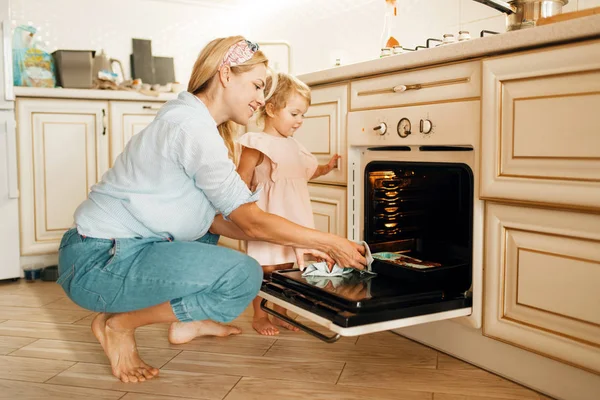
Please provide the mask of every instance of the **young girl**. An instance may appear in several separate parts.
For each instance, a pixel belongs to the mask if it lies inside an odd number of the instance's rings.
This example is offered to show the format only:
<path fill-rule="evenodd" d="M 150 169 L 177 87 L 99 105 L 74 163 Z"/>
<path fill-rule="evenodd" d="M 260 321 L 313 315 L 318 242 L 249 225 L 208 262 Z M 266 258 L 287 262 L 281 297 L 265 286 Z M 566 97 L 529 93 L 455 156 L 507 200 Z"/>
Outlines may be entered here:
<path fill-rule="evenodd" d="M 240 138 L 239 143 L 243 146 L 237 171 L 252 191 L 262 186 L 261 196 L 257 204 L 264 211 L 284 217 L 298 224 L 314 229 L 314 223 L 307 183 L 311 179 L 327 174 L 334 168 L 340 156 L 335 154 L 327 164 L 319 165 L 316 158 L 306 148 L 293 138 L 294 133 L 301 127 L 306 112 L 311 102 L 310 89 L 302 82 L 291 76 L 279 73 L 276 79 L 267 78 L 265 91 L 269 92 L 274 81 L 276 87 L 271 97 L 259 111 L 259 118 L 264 119 L 264 132 L 248 132 Z M 257 260 L 261 265 L 266 276 L 275 270 L 291 268 L 296 258 L 293 248 L 261 241 L 247 241 L 247 254 Z M 270 321 L 267 313 L 260 309 L 261 298 L 257 297 L 253 302 L 254 311 L 253 328 L 262 335 L 275 335 L 280 332 Z M 273 323 L 293 331 L 298 329 L 276 318 Z M 275 305 L 276 310 L 285 314 L 285 309 Z"/>

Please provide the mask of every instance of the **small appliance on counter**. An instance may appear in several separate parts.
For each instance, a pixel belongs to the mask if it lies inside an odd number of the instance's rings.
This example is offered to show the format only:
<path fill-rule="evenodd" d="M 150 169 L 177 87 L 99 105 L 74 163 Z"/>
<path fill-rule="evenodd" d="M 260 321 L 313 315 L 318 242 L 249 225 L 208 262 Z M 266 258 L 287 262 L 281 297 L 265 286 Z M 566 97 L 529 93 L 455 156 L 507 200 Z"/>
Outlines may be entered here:
<path fill-rule="evenodd" d="M 93 60 L 95 51 L 91 50 L 58 50 L 52 53 L 55 61 L 57 72 L 57 85 L 66 88 L 70 88 L 89 89 L 93 87 L 93 81 L 92 77 L 93 67 Z"/>

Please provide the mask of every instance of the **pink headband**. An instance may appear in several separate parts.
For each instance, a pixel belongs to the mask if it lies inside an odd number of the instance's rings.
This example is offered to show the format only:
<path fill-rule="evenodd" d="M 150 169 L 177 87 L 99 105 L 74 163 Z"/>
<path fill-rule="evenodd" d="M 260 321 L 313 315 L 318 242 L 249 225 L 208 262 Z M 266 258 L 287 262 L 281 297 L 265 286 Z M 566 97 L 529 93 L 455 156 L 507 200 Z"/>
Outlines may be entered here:
<path fill-rule="evenodd" d="M 259 47 L 258 44 L 245 40 L 243 40 L 236 43 L 229 48 L 223 59 L 220 64 L 218 69 L 220 70 L 224 65 L 233 66 L 239 65 L 244 63 L 251 59 Z"/>

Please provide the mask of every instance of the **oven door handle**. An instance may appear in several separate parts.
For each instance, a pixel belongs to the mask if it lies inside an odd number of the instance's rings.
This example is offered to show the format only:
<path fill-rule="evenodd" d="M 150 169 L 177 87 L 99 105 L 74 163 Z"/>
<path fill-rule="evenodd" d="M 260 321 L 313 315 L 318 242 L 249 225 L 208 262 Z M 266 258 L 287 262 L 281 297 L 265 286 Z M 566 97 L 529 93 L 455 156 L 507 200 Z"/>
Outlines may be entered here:
<path fill-rule="evenodd" d="M 291 325 L 296 327 L 309 334 L 325 342 L 329 343 L 333 343 L 341 338 L 341 334 L 336 334 L 332 336 L 327 336 L 299 322 L 292 319 L 288 316 L 271 309 L 266 306 L 267 299 L 262 299 L 260 306 L 262 310 L 286 322 Z"/>

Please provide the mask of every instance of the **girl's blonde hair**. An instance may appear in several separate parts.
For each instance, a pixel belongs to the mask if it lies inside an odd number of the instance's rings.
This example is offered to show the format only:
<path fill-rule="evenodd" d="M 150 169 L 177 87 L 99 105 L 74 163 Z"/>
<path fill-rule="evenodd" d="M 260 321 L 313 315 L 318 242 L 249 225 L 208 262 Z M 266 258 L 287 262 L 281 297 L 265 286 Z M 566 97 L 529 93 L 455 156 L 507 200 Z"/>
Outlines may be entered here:
<path fill-rule="evenodd" d="M 267 107 L 270 103 L 275 111 L 282 109 L 286 106 L 290 96 L 296 93 L 305 99 L 310 106 L 311 102 L 311 92 L 309 87 L 304 83 L 291 75 L 279 72 L 274 77 L 270 76 L 267 76 L 265 90 L 266 93 L 272 93 L 269 98 L 265 101 L 265 105 L 260 108 L 258 112 L 258 119 L 263 120 L 267 115 Z M 274 90 L 271 86 L 275 85 Z"/>
<path fill-rule="evenodd" d="M 218 73 L 219 67 L 227 52 L 232 45 L 245 40 L 243 36 L 233 36 L 229 37 L 216 39 L 207 44 L 198 57 L 194 65 L 188 85 L 187 91 L 195 95 L 206 91 L 215 77 Z M 226 121 L 218 126 L 218 130 L 228 149 L 231 158 L 235 159 L 235 150 L 234 141 L 238 131 L 238 126 L 232 121 Z M 239 74 L 250 71 L 258 64 L 263 64 L 268 68 L 268 60 L 262 51 L 259 50 L 254 53 L 252 58 L 242 64 L 231 67 L 231 71 L 235 74 Z"/>

